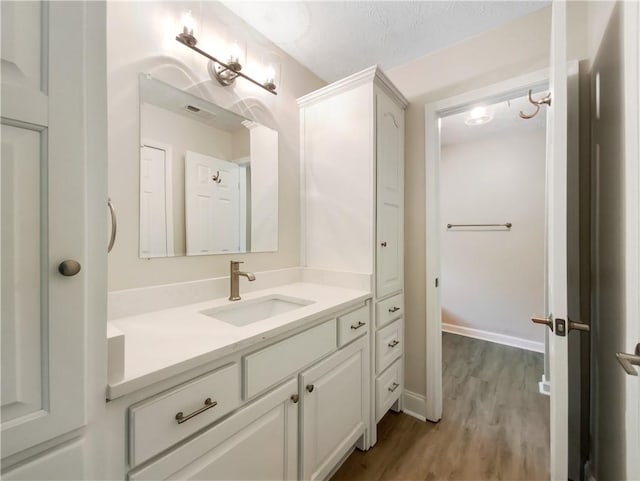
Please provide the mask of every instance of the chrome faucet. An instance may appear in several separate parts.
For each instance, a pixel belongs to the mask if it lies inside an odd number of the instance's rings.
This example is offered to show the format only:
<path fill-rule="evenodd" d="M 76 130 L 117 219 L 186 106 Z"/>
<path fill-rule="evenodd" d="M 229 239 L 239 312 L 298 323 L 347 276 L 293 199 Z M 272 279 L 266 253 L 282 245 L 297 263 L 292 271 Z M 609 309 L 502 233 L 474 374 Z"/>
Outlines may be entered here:
<path fill-rule="evenodd" d="M 243 272 L 239 270 L 239 265 L 244 262 L 240 261 L 235 261 L 231 260 L 230 263 L 230 293 L 229 300 L 234 301 L 242 299 L 239 294 L 239 277 L 242 276 L 246 277 L 250 281 L 255 281 L 255 275 L 250 272 Z"/>

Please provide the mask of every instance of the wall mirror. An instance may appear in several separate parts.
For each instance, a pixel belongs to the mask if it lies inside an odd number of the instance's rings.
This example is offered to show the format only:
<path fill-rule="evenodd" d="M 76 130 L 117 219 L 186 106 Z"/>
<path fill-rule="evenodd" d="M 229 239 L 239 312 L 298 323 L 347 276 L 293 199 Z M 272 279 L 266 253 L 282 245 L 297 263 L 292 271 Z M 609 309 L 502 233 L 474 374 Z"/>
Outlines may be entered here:
<path fill-rule="evenodd" d="M 140 88 L 140 207 L 139 256 L 143 258 L 276 251 L 278 238 L 278 133 L 274 130 L 158 80 L 146 73 L 139 76 Z"/>

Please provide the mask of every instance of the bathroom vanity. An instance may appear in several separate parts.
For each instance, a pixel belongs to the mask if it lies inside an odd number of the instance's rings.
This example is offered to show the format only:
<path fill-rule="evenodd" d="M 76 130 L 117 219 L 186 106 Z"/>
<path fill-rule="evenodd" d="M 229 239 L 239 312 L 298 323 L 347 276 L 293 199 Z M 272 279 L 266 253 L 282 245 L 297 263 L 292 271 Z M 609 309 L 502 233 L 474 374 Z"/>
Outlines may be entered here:
<path fill-rule="evenodd" d="M 301 282 L 251 292 L 236 303 L 224 298 L 111 320 L 111 325 L 124 335 L 126 348 L 124 377 L 109 384 L 107 410 L 113 443 L 128 446 L 112 475 L 120 479 L 142 480 L 163 479 L 326 479 L 355 445 L 367 450 L 370 406 L 370 369 L 371 297 L 368 291 Z"/>

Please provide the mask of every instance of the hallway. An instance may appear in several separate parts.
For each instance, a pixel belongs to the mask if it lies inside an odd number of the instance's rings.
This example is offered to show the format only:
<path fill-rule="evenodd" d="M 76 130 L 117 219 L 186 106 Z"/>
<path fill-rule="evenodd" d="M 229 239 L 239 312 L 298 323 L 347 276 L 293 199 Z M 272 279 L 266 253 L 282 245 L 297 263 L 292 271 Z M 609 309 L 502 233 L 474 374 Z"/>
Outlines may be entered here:
<path fill-rule="evenodd" d="M 425 423 L 404 414 L 388 413 L 378 426 L 378 443 L 366 453 L 355 451 L 333 477 L 332 481 L 353 480 L 514 480 L 535 480 L 548 479 L 549 453 L 549 398 L 538 393 L 538 384 L 543 368 L 543 358 L 540 354 L 447 333 L 443 333 L 443 379 L 444 397 L 443 420 L 437 424 Z"/>

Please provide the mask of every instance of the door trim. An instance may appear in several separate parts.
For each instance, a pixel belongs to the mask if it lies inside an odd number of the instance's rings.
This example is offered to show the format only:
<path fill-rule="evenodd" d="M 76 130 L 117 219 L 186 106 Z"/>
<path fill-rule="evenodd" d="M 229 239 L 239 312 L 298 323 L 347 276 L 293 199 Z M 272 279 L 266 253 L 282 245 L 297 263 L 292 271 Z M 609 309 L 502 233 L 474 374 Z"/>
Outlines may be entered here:
<path fill-rule="evenodd" d="M 440 290 L 435 284 L 440 275 L 439 185 L 440 139 L 440 117 L 464 111 L 470 104 L 482 101 L 492 103 L 527 94 L 528 89 L 547 88 L 549 79 L 549 69 L 543 69 L 458 95 L 433 102 L 425 105 L 425 166 L 426 284 L 426 385 L 425 408 L 426 418 L 434 423 L 442 418 L 443 393 L 442 386 L 442 327 Z"/>

